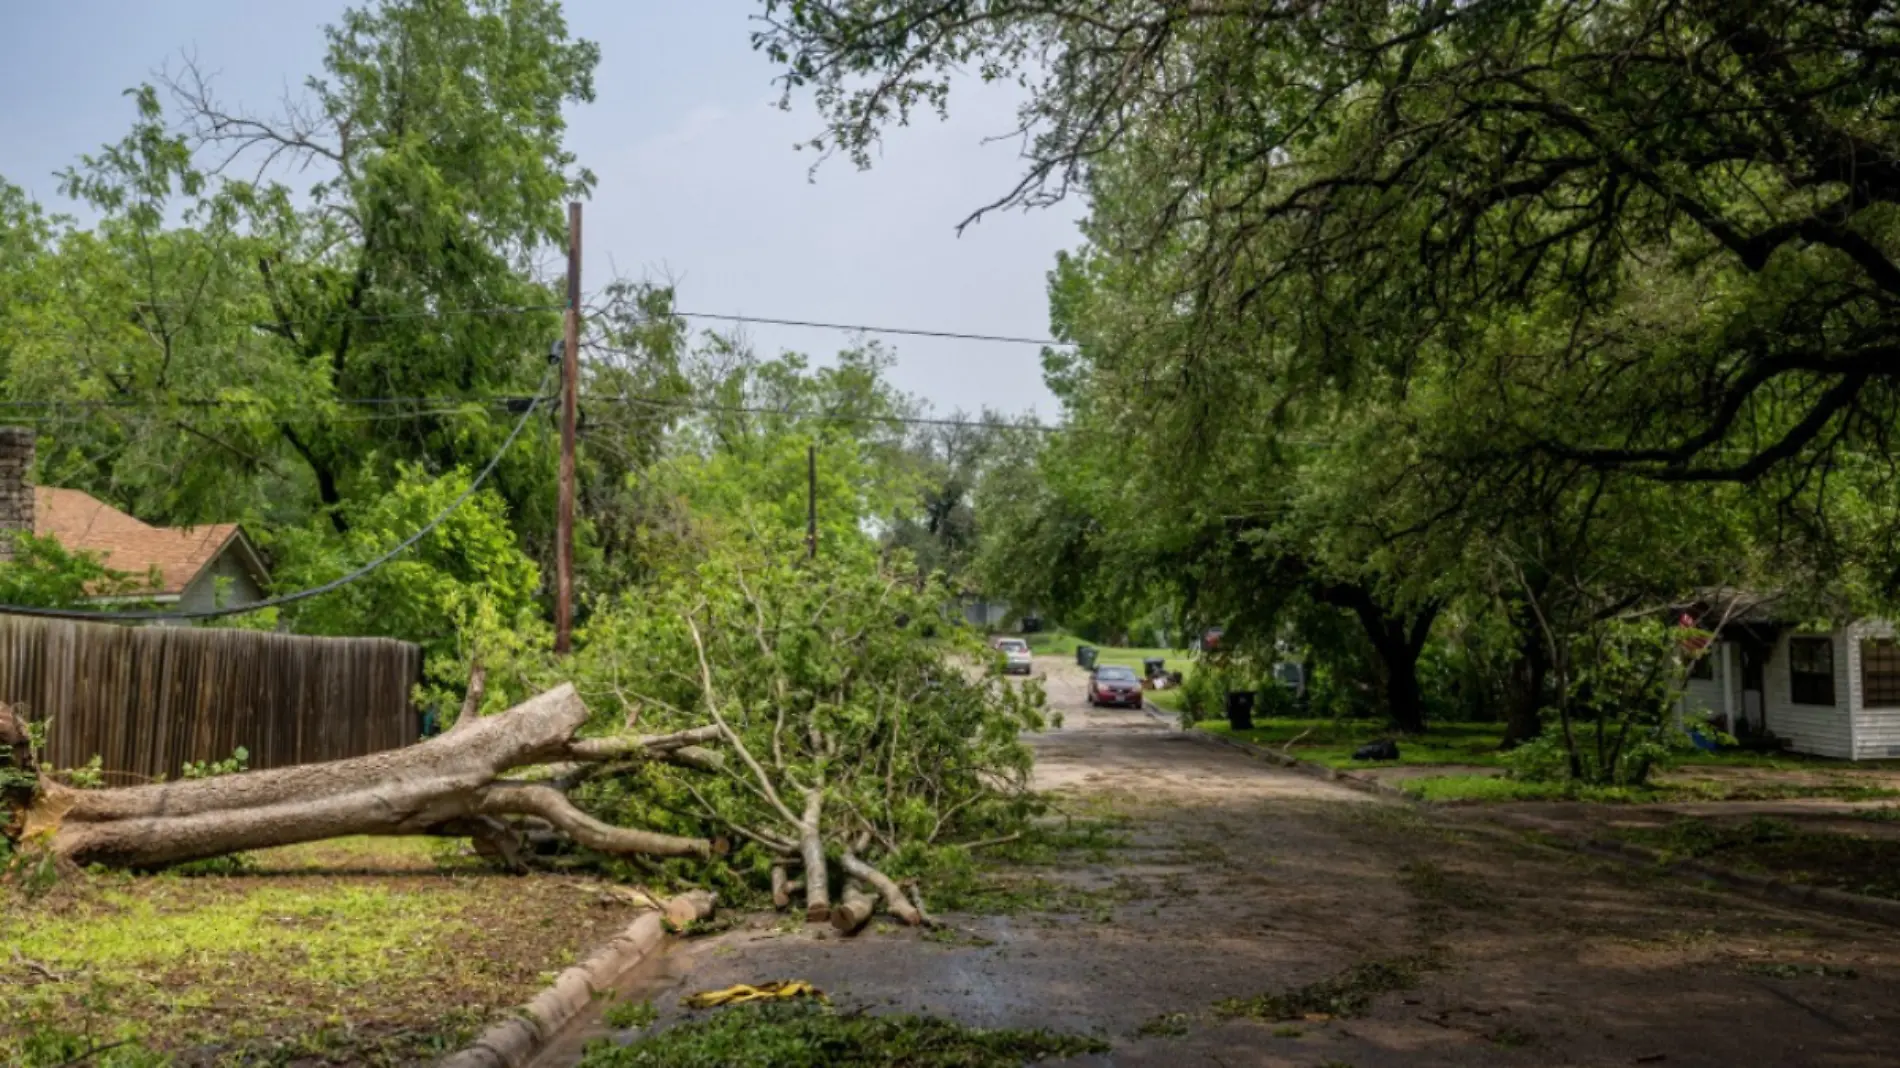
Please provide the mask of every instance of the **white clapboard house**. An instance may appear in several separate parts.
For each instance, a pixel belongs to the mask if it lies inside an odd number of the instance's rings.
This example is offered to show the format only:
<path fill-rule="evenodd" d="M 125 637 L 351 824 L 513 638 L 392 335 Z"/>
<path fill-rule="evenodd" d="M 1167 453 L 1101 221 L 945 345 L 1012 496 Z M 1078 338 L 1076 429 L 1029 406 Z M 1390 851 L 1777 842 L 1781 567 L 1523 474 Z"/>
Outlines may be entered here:
<path fill-rule="evenodd" d="M 1689 616 L 1714 635 L 1708 655 L 1697 660 L 1682 701 L 1684 714 L 1705 716 L 1739 738 L 1771 733 L 1793 751 L 1843 759 L 1900 758 L 1900 646 L 1893 622 L 1879 618 L 1827 624 L 1793 618 L 1795 614 L 1758 599 L 1738 608 L 1739 597 L 1700 604 Z"/>

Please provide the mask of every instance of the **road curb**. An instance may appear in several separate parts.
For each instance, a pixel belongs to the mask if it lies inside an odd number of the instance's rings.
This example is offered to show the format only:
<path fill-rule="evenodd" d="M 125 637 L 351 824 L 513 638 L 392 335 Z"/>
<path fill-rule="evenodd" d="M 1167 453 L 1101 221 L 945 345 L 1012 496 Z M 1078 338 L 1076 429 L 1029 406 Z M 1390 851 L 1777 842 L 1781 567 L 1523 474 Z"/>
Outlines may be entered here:
<path fill-rule="evenodd" d="M 1900 901 L 1872 897 L 1720 867 L 1695 859 L 1675 859 L 1662 852 L 1619 840 L 1565 832 L 1554 827 L 1535 828 L 1549 844 L 1568 851 L 1616 860 L 1634 866 L 1659 867 L 1683 877 L 1717 882 L 1744 895 L 1900 928 Z M 1429 810 L 1448 823 L 1464 829 L 1493 834 L 1510 834 L 1508 827 L 1492 821 L 1453 817 L 1445 806 L 1429 804 L 1388 783 L 1306 761 L 1250 743 L 1188 726 L 1179 729 L 1201 741 L 1236 750 L 1274 765 Z M 1150 703 L 1145 705 L 1152 717 L 1173 719 Z M 1519 826 L 1518 831 L 1533 830 Z"/>
<path fill-rule="evenodd" d="M 609 992 L 631 970 L 650 956 L 663 944 L 669 930 L 713 915 L 715 896 L 707 891 L 693 891 L 668 900 L 661 910 L 644 912 L 616 936 L 579 964 L 562 971 L 553 983 L 517 1009 L 512 1017 L 488 1028 L 473 1044 L 439 1062 L 439 1068 L 521 1068 L 542 1051 L 550 1040 L 597 996 Z"/>

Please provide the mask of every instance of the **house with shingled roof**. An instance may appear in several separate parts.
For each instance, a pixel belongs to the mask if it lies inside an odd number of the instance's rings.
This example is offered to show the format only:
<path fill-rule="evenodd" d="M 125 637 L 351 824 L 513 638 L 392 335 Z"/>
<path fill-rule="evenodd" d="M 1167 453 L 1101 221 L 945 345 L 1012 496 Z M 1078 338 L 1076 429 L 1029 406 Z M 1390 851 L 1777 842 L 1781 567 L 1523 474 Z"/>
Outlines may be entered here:
<path fill-rule="evenodd" d="M 100 600 L 135 600 L 184 611 L 240 606 L 264 600 L 270 576 L 262 558 L 238 524 L 226 523 L 166 528 L 149 524 L 80 490 L 29 485 L 35 443 L 30 430 L 0 427 L 0 532 L 30 529 L 38 536 L 54 538 L 67 551 L 94 554 L 108 567 L 141 580 L 150 574 L 153 583 L 126 596 Z"/>
<path fill-rule="evenodd" d="M 152 526 L 79 490 L 35 486 L 33 529 L 37 535 L 54 537 L 68 551 L 98 554 L 105 566 L 139 577 L 152 574 L 157 585 L 133 595 L 137 600 L 186 611 L 238 606 L 263 600 L 270 577 L 261 557 L 237 523 L 225 523 L 183 527 Z"/>

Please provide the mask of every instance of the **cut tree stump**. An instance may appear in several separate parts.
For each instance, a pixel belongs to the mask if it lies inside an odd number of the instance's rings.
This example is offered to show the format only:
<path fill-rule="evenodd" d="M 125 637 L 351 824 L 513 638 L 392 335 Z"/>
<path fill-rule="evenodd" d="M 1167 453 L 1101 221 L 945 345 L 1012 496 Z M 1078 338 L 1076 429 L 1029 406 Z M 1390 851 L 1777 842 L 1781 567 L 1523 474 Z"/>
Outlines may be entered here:
<path fill-rule="evenodd" d="M 840 904 L 832 910 L 830 918 L 833 927 L 847 935 L 854 934 L 864 926 L 875 910 L 876 899 L 865 892 L 857 880 L 849 880 L 845 888 Z"/>

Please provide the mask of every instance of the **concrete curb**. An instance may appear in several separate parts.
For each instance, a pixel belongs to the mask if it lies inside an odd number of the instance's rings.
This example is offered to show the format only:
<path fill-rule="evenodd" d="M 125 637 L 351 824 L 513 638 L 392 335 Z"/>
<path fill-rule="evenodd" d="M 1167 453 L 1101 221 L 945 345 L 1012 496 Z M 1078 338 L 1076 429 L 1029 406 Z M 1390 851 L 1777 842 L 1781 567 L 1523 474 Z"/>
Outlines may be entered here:
<path fill-rule="evenodd" d="M 564 970 L 552 984 L 516 1010 L 514 1016 L 487 1029 L 473 1045 L 439 1062 L 439 1068 L 520 1068 L 534 1058 L 561 1029 L 574 1019 L 596 996 L 611 991 L 624 976 L 661 946 L 670 927 L 682 927 L 695 920 L 709 918 L 714 911 L 715 899 L 709 891 L 695 891 L 668 900 L 661 911 L 646 911 L 612 940 L 595 950 L 584 962 Z"/>
<path fill-rule="evenodd" d="M 1537 830 L 1552 844 L 1567 851 L 1603 857 L 1635 866 L 1660 867 L 1679 876 L 1716 882 L 1745 895 L 1861 920 L 1900 927 L 1900 901 L 1861 895 L 1724 868 L 1694 859 L 1673 859 L 1661 852 L 1619 840 L 1572 833 L 1549 827 L 1521 828 L 1517 830 Z M 1367 777 L 1302 760 L 1254 744 L 1192 728 L 1178 728 L 1198 740 L 1234 750 L 1284 768 L 1427 809 L 1460 828 L 1490 834 L 1510 834 L 1509 829 L 1495 822 L 1453 817 L 1448 806 L 1431 805 L 1390 784 Z M 1156 719 L 1175 719 L 1149 703 L 1145 707 Z"/>

